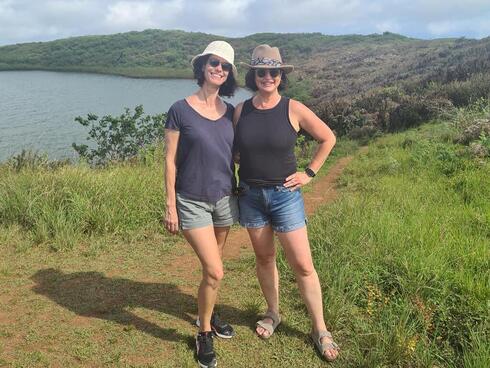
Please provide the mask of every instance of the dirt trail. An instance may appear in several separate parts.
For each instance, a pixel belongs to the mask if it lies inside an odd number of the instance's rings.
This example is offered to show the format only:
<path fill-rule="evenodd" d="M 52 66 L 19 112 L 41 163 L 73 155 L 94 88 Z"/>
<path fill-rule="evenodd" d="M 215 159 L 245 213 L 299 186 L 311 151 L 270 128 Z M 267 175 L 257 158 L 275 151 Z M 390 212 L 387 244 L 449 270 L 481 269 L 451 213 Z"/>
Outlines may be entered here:
<path fill-rule="evenodd" d="M 198 259 L 189 245 L 182 240 L 164 258 L 150 257 L 142 250 L 130 254 L 124 250 L 116 256 L 110 253 L 101 255 L 89 263 L 83 258 L 73 257 L 62 262 L 57 262 L 58 256 L 47 256 L 42 250 L 36 251 L 21 261 L 22 271 L 17 278 L 18 267 L 0 263 L 0 274 L 9 284 L 6 289 L 0 286 L 0 366 L 6 361 L 16 362 L 40 351 L 50 360 L 71 362 L 77 358 L 80 346 L 87 346 L 89 353 L 81 356 L 87 366 L 100 366 L 94 354 L 98 350 L 86 338 L 79 347 L 78 337 L 73 341 L 75 331 L 85 331 L 101 341 L 102 349 L 113 349 L 127 352 L 125 358 L 137 365 L 156 355 L 161 360 L 172 359 L 173 355 L 188 344 L 189 336 L 195 333 L 194 322 L 196 306 L 196 289 L 201 278 L 200 265 Z M 349 156 L 338 160 L 329 170 L 327 175 L 314 179 L 304 197 L 307 214 L 311 215 L 319 206 L 333 201 L 337 197 L 336 181 L 353 157 Z M 254 254 L 246 230 L 235 226 L 229 235 L 224 254 L 225 261 L 237 259 L 241 256 Z M 132 330 L 146 332 L 139 342 L 146 348 L 133 350 L 124 345 Z M 230 306 L 229 300 L 226 304 L 230 314 L 241 315 L 240 319 L 245 320 L 242 309 Z M 59 345 L 52 346 L 52 336 L 59 336 L 67 341 L 66 349 Z M 235 295 L 225 288 L 238 286 L 230 283 L 222 287 L 221 296 Z M 120 343 L 115 349 L 114 342 L 106 343 L 107 335 L 114 335 Z M 146 243 L 140 249 L 145 249 Z"/>
<path fill-rule="evenodd" d="M 338 194 L 335 187 L 337 180 L 345 168 L 353 158 L 353 156 L 347 156 L 340 159 L 329 169 L 328 174 L 314 180 L 312 186 L 308 192 L 304 194 L 306 214 L 311 216 L 318 207 L 334 200 Z M 176 271 L 175 276 L 181 278 L 194 278 L 199 279 L 199 275 L 192 271 L 200 268 L 198 260 L 189 245 L 182 245 L 185 251 L 171 261 L 173 270 L 167 269 L 167 272 Z M 227 240 L 224 251 L 224 260 L 230 260 L 237 259 L 242 254 L 252 251 L 247 232 L 244 228 L 238 228 L 231 231 Z"/>

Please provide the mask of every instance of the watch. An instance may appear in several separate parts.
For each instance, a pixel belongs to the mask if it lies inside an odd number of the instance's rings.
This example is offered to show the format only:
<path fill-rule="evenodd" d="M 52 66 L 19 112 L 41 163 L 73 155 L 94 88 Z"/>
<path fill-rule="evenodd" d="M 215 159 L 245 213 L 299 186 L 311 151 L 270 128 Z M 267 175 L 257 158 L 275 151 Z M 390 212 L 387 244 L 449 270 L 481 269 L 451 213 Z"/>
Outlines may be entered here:
<path fill-rule="evenodd" d="M 312 178 L 315 177 L 316 173 L 311 169 L 308 166 L 305 170 L 305 174 L 306 173 L 308 177 Z"/>

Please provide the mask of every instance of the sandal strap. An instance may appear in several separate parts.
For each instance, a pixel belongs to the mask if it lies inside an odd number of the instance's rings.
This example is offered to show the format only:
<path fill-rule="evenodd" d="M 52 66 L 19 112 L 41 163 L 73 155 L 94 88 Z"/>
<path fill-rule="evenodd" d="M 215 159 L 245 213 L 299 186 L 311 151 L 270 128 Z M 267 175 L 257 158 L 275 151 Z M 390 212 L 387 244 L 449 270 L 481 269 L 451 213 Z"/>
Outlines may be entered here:
<path fill-rule="evenodd" d="M 333 349 L 339 351 L 340 349 L 340 348 L 337 343 L 336 344 L 334 341 L 327 343 L 322 343 L 321 346 L 324 354 L 325 351 Z"/>
<path fill-rule="evenodd" d="M 322 356 L 325 352 L 325 351 L 333 349 L 339 351 L 340 349 L 339 345 L 334 341 L 333 340 L 332 335 L 329 331 L 325 330 L 317 333 L 312 333 L 312 337 L 314 338 L 314 341 L 318 349 L 321 350 Z M 332 339 L 332 341 L 323 343 L 322 343 L 321 339 L 325 337 Z"/>
<path fill-rule="evenodd" d="M 271 335 L 272 335 L 277 327 L 280 323 L 281 321 L 281 317 L 277 314 L 271 311 L 267 311 L 263 316 L 262 319 L 256 322 L 256 325 L 261 327 L 268 331 L 270 336 Z M 273 322 L 273 323 L 264 322 L 264 318 L 265 320 L 266 318 L 270 318 Z"/>
<path fill-rule="evenodd" d="M 269 332 L 269 335 L 272 335 L 274 332 L 274 328 L 273 324 L 268 323 L 264 322 L 261 320 L 260 320 L 256 322 L 256 325 L 261 327 Z"/>
<path fill-rule="evenodd" d="M 267 311 L 264 315 L 262 319 L 269 318 L 273 320 L 273 324 L 274 328 L 281 322 L 281 318 L 279 315 L 272 311 Z"/>
<path fill-rule="evenodd" d="M 318 332 L 317 337 L 315 337 L 319 340 L 320 340 L 324 337 L 332 338 L 332 335 L 330 331 L 326 330 Z"/>

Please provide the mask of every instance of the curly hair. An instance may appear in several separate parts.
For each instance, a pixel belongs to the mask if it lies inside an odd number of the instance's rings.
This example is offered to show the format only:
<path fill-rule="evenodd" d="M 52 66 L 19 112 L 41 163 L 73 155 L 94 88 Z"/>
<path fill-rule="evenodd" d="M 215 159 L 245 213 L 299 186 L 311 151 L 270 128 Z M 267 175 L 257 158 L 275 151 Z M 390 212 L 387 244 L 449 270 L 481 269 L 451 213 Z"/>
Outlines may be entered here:
<path fill-rule="evenodd" d="M 195 60 L 193 67 L 194 78 L 197 80 L 197 84 L 201 87 L 203 86 L 205 78 L 204 77 L 203 67 L 207 62 L 211 55 L 207 54 L 202 56 Z M 218 93 L 219 96 L 224 96 L 229 97 L 233 96 L 235 91 L 237 87 L 237 82 L 232 71 L 230 71 L 226 80 L 220 87 Z"/>
<path fill-rule="evenodd" d="M 245 77 L 245 84 L 247 88 L 254 92 L 255 92 L 259 89 L 258 88 L 255 81 L 255 70 L 254 68 L 250 68 L 247 73 Z M 281 91 L 286 89 L 288 84 L 288 79 L 286 75 L 287 74 L 282 71 L 281 72 L 281 81 L 278 87 L 278 91 Z"/>

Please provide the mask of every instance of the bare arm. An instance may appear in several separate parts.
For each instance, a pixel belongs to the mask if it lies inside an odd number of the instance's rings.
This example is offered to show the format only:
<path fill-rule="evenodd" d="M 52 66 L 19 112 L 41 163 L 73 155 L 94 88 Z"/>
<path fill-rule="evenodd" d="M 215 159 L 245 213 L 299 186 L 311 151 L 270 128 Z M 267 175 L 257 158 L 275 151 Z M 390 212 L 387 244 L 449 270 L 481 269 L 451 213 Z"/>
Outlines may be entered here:
<path fill-rule="evenodd" d="M 318 143 L 317 149 L 308 167 L 316 173 L 319 171 L 336 143 L 336 138 L 332 130 L 317 116 L 307 107 L 303 104 L 294 100 L 290 100 L 289 114 L 291 122 L 295 125 L 297 125 L 311 135 Z M 286 178 L 285 186 L 293 189 L 297 189 L 302 186 L 310 182 L 311 178 L 303 172 L 298 172 Z"/>
<path fill-rule="evenodd" d="M 175 234 L 178 232 L 178 218 L 176 206 L 176 193 L 175 189 L 176 177 L 176 164 L 177 148 L 180 134 L 178 131 L 170 129 L 165 129 L 165 174 L 166 196 L 166 205 L 165 226 L 170 233 Z"/>

